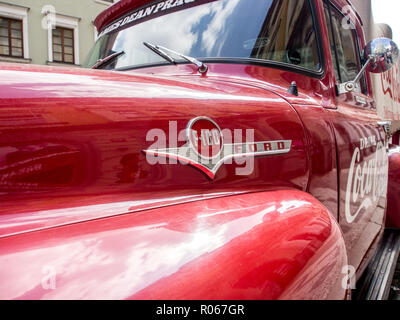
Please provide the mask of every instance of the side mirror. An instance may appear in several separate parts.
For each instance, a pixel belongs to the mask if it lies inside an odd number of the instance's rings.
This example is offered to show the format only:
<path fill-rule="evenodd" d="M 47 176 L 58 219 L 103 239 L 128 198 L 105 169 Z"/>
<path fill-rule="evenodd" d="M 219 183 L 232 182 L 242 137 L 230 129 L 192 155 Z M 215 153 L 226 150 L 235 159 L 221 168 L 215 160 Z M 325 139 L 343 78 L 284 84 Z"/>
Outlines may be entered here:
<path fill-rule="evenodd" d="M 379 38 L 372 41 L 367 44 L 364 50 L 364 57 L 365 61 L 369 60 L 370 56 L 372 59 L 367 68 L 368 71 L 374 73 L 382 73 L 387 71 L 393 67 L 396 63 L 399 57 L 399 49 L 395 43 L 391 40 L 387 38 Z"/>
<path fill-rule="evenodd" d="M 386 38 L 378 38 L 368 43 L 364 49 L 364 60 L 366 61 L 363 67 L 360 71 L 354 80 L 340 85 L 338 87 L 338 94 L 341 94 L 354 91 L 356 87 L 356 84 L 360 79 L 366 70 L 372 73 L 382 73 L 387 71 L 393 67 L 396 63 L 399 57 L 399 49 L 397 45 L 390 39 Z"/>

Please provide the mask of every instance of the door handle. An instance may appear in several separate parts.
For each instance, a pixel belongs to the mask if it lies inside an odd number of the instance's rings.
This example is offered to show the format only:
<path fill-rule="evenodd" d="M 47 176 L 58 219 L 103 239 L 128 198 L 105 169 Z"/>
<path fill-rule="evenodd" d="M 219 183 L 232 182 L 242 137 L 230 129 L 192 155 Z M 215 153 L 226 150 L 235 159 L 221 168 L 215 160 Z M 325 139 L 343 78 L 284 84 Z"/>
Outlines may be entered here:
<path fill-rule="evenodd" d="M 382 127 L 387 135 L 390 135 L 392 122 L 390 121 L 379 121 L 377 122 L 378 126 L 378 127 Z"/>
<path fill-rule="evenodd" d="M 390 128 L 392 125 L 392 121 L 378 121 L 378 127 L 383 128 L 388 135 L 390 132 Z"/>

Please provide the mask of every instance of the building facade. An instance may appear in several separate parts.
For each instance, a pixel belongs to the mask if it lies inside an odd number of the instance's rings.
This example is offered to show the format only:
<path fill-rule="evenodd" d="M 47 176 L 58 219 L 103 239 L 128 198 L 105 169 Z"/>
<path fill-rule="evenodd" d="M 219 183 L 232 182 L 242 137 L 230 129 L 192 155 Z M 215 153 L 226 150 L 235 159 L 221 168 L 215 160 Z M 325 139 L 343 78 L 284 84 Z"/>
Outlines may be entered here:
<path fill-rule="evenodd" d="M 97 33 L 93 22 L 97 15 L 117 0 L 1 0 L 0 5 L 0 62 L 11 62 L 56 65 L 81 65 L 95 42 Z"/>

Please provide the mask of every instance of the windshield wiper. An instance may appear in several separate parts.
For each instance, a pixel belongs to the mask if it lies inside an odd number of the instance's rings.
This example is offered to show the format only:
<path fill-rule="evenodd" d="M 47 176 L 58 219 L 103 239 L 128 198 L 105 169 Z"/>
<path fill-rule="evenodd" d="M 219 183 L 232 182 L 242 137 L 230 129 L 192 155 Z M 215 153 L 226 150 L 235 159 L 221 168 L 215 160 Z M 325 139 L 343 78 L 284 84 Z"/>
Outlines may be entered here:
<path fill-rule="evenodd" d="M 124 51 L 120 51 L 109 55 L 102 59 L 99 59 L 96 64 L 91 67 L 93 69 L 98 69 L 101 67 L 103 67 L 116 59 L 122 55 L 126 54 L 125 53 Z"/>
<path fill-rule="evenodd" d="M 165 51 L 169 52 L 180 57 L 197 66 L 198 70 L 199 73 L 203 74 L 207 72 L 208 70 L 208 66 L 195 58 L 187 56 L 167 48 L 162 46 L 152 44 L 147 42 L 143 42 L 143 44 L 154 52 L 162 57 L 166 60 L 173 64 L 176 64 L 176 61 L 168 54 Z"/>
<path fill-rule="evenodd" d="M 143 42 L 144 45 L 157 54 L 162 57 L 169 62 L 173 64 L 176 64 L 176 61 L 169 55 L 161 49 L 160 48 L 159 46 L 156 46 L 147 42 Z"/>

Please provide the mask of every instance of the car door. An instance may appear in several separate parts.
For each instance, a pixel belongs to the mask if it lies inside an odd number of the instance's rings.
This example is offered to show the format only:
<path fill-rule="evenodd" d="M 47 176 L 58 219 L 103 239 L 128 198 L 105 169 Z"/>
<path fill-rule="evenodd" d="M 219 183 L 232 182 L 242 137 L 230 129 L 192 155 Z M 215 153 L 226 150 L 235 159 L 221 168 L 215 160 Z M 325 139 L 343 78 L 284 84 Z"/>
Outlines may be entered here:
<path fill-rule="evenodd" d="M 355 79 L 362 65 L 360 49 L 363 45 L 362 40 L 362 30 L 360 26 L 360 22 L 354 12 L 346 12 L 336 3 L 329 1 L 324 1 L 325 18 L 327 22 L 332 58 L 334 65 L 337 88 L 337 94 L 335 99 L 336 109 L 329 111 L 336 138 L 338 158 L 339 202 L 339 222 L 343 231 L 349 258 L 349 264 L 356 269 L 364 268 L 362 262 L 368 253 L 371 246 L 377 238 L 383 226 L 386 203 L 387 181 L 388 176 L 386 142 L 385 132 L 378 124 L 379 120 L 366 75 L 358 82 L 356 90 L 352 92 L 341 92 L 340 85 Z"/>

